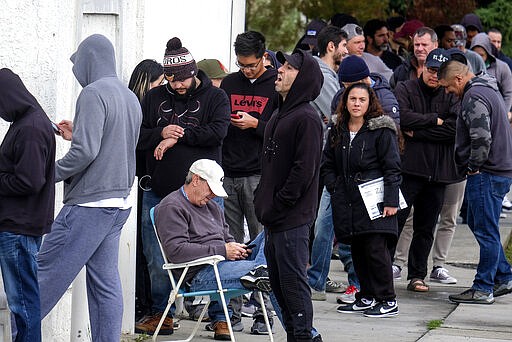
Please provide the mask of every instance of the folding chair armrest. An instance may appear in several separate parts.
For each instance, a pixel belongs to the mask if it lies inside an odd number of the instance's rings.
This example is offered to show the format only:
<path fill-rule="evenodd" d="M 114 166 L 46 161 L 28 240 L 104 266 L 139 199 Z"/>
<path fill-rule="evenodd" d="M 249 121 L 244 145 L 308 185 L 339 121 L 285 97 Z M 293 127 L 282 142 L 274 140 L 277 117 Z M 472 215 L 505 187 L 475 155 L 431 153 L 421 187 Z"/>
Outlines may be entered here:
<path fill-rule="evenodd" d="M 214 256 L 210 256 L 197 259 L 182 263 L 167 263 L 163 265 L 163 269 L 167 270 L 172 269 L 176 269 L 195 266 L 202 265 L 208 265 L 206 264 L 213 265 L 218 263 L 226 259 L 223 256 L 219 255 L 212 255 Z"/>

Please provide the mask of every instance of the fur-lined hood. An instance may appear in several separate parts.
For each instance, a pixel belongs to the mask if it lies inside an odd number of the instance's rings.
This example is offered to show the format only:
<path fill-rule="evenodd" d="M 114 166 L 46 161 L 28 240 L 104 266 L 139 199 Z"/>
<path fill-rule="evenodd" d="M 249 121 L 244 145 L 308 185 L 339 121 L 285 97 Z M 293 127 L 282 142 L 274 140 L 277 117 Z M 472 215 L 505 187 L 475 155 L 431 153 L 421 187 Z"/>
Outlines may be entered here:
<path fill-rule="evenodd" d="M 393 119 L 390 117 L 386 115 L 381 115 L 381 116 L 368 120 L 368 129 L 370 130 L 374 130 L 384 128 L 388 128 L 395 132 L 396 135 L 397 133 L 397 128 L 395 123 Z"/>

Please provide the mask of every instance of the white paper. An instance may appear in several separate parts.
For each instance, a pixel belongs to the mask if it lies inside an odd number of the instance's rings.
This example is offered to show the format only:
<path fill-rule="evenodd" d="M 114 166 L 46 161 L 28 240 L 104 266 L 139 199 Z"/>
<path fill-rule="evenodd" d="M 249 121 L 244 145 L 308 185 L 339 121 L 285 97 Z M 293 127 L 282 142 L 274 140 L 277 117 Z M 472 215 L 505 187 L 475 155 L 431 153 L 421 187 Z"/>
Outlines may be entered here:
<path fill-rule="evenodd" d="M 384 188 L 384 184 L 383 177 L 381 177 L 358 185 L 362 198 L 370 218 L 372 220 L 382 217 L 383 204 Z M 399 190 L 399 208 L 402 209 L 407 208 L 407 204 L 400 189 Z"/>

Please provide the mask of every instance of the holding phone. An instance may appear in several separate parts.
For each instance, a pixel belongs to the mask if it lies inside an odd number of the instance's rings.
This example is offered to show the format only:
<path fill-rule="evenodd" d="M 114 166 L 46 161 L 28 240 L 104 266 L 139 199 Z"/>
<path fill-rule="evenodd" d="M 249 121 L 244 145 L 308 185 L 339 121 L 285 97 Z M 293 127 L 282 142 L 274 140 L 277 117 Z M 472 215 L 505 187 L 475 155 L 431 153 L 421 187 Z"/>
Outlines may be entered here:
<path fill-rule="evenodd" d="M 236 119 L 240 119 L 242 118 L 242 114 L 238 113 L 234 113 L 236 114 L 231 114 L 231 118 Z"/>
<path fill-rule="evenodd" d="M 61 135 L 61 132 L 57 124 L 50 120 L 51 124 L 53 130 L 56 135 Z"/>

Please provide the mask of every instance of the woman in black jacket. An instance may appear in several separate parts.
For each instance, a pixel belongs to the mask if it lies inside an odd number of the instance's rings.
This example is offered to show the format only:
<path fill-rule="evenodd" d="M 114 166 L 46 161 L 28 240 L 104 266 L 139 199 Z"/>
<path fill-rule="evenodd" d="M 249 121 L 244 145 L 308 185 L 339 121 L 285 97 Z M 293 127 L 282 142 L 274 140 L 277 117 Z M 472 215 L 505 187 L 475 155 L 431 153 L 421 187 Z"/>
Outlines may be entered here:
<path fill-rule="evenodd" d="M 347 88 L 336 111 L 337 123 L 330 131 L 324 154 L 324 159 L 321 170 L 326 187 L 331 194 L 334 227 L 338 241 L 350 244 L 355 270 L 359 278 L 361 287 L 354 303 L 338 307 L 337 311 L 343 313 L 362 312 L 369 317 L 385 317 L 397 315 L 398 309 L 393 285 L 392 264 L 389 249 L 397 240 L 397 222 L 396 215 L 399 203 L 400 163 L 396 126 L 391 118 L 385 116 L 373 90 L 365 83 L 356 83 Z M 383 200 L 380 218 L 371 220 L 362 198 L 358 185 L 383 176 Z"/>

